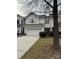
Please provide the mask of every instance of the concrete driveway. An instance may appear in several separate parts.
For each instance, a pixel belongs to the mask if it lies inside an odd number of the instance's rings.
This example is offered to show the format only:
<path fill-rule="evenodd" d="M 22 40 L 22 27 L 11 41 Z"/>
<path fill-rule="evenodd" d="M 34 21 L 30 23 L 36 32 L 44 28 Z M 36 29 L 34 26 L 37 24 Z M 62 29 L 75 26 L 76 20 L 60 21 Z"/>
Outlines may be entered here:
<path fill-rule="evenodd" d="M 17 59 L 20 59 L 32 46 L 39 38 L 39 36 L 23 36 L 18 38 L 17 39 Z"/>

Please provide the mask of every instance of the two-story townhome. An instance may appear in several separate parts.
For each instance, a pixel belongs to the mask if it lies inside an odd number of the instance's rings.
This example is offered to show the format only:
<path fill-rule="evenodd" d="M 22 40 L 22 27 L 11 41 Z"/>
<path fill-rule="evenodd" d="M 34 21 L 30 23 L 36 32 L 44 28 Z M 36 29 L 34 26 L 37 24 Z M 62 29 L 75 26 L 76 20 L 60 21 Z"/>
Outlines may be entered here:
<path fill-rule="evenodd" d="M 24 17 L 21 16 L 17 14 L 17 33 L 22 33 L 24 30 L 23 26 L 24 22 L 23 19 L 24 21 Z"/>
<path fill-rule="evenodd" d="M 27 35 L 39 35 L 39 32 L 44 31 L 52 31 L 53 25 L 54 27 L 53 20 L 53 16 L 51 15 L 47 16 L 43 15 L 38 15 L 32 12 L 30 13 L 25 17 L 19 16 L 17 16 L 17 23 L 21 23 L 17 25 L 17 30 L 19 33 L 23 32 Z"/>

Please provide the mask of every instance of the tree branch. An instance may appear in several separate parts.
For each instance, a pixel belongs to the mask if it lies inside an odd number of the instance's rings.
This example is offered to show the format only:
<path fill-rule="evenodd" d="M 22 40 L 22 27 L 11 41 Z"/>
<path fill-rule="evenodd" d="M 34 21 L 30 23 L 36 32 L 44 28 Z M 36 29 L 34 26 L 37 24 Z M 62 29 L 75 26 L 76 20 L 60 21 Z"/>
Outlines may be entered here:
<path fill-rule="evenodd" d="M 53 7 L 48 1 L 44 0 L 52 9 Z"/>
<path fill-rule="evenodd" d="M 61 4 L 60 2 L 57 6 L 61 5 Z"/>

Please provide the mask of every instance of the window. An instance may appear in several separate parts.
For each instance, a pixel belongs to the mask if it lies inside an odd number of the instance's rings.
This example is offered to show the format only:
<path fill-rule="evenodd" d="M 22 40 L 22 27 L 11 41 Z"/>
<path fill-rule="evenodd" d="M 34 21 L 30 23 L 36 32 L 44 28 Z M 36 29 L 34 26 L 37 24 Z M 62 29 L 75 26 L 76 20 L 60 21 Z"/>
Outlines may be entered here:
<path fill-rule="evenodd" d="M 44 31 L 48 33 L 50 32 L 50 28 L 45 28 Z"/>
<path fill-rule="evenodd" d="M 21 21 L 17 20 L 17 24 L 20 24 L 20 22 Z"/>
<path fill-rule="evenodd" d="M 22 27 L 21 32 L 23 34 L 24 34 L 24 30 L 25 32 L 24 27 Z"/>
<path fill-rule="evenodd" d="M 18 33 L 21 31 L 17 30 L 17 34 Z"/>
<path fill-rule="evenodd" d="M 24 19 L 24 23 L 25 25 L 25 20 L 26 20 L 24 17 L 23 21 Z"/>
<path fill-rule="evenodd" d="M 21 20 L 21 24 L 23 24 L 23 20 Z"/>
<path fill-rule="evenodd" d="M 45 23 L 48 24 L 49 24 L 49 19 L 45 19 Z"/>
<path fill-rule="evenodd" d="M 34 21 L 35 20 L 31 19 L 31 23 L 34 23 Z"/>

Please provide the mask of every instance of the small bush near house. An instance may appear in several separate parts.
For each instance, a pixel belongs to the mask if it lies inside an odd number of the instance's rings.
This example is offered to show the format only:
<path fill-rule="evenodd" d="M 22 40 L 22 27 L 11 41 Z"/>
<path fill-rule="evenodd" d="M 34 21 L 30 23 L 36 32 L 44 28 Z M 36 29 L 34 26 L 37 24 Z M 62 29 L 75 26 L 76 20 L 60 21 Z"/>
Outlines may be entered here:
<path fill-rule="evenodd" d="M 39 33 L 40 37 L 46 37 L 47 36 L 47 32 L 41 32 Z"/>
<path fill-rule="evenodd" d="M 20 35 L 20 33 L 17 33 L 17 35 Z"/>
<path fill-rule="evenodd" d="M 50 36 L 54 36 L 54 34 L 52 30 L 49 34 Z"/>
<path fill-rule="evenodd" d="M 25 33 L 21 33 L 21 36 L 27 35 Z"/>
<path fill-rule="evenodd" d="M 49 36 L 52 36 L 50 37 L 54 36 L 54 32 L 52 30 L 49 34 Z M 59 38 L 61 38 L 61 32 L 59 30 Z"/>
<path fill-rule="evenodd" d="M 22 33 L 19 35 L 23 36 L 27 34 L 21 32 Z"/>

